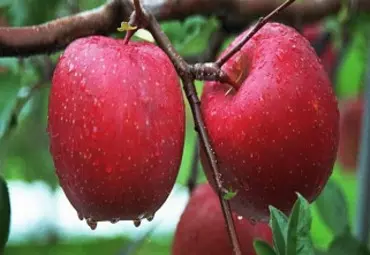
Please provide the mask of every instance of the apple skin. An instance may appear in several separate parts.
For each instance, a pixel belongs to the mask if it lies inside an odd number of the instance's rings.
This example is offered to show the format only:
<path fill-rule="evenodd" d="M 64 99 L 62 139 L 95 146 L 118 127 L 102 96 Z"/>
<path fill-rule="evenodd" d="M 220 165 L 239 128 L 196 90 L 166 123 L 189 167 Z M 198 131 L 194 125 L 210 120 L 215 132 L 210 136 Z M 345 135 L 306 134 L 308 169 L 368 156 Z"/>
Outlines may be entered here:
<path fill-rule="evenodd" d="M 174 67 L 164 52 L 153 44 L 141 42 L 129 42 L 126 46 L 123 41 L 101 36 L 92 36 L 79 39 L 69 45 L 59 60 L 53 76 L 48 111 L 48 131 L 50 139 L 50 149 L 61 186 L 69 200 L 77 211 L 81 219 L 85 217 L 92 226 L 98 221 L 139 220 L 147 217 L 151 218 L 166 200 L 175 183 L 182 157 L 185 131 L 185 117 L 183 97 L 178 77 Z"/>
<path fill-rule="evenodd" d="M 231 246 L 226 228 L 225 222 L 218 197 L 212 188 L 208 183 L 204 183 L 197 186 L 193 192 L 191 197 L 183 213 L 177 226 L 172 247 L 172 255 L 200 255 L 234 254 Z M 239 217 L 233 212 L 233 216 L 237 234 L 241 247 L 242 255 L 255 255 L 253 244 L 254 239 L 260 239 L 272 244 L 272 231 L 268 224 L 264 223 L 251 224 L 247 219 Z"/>
<path fill-rule="evenodd" d="M 337 157 L 339 164 L 343 167 L 345 171 L 351 172 L 355 172 L 357 168 L 357 163 L 360 147 L 361 135 L 362 117 L 364 109 L 364 101 L 362 96 L 358 98 L 351 98 L 343 100 L 340 104 L 340 111 L 341 115 L 340 124 L 340 139 L 338 151 L 338 157 Z"/>
<path fill-rule="evenodd" d="M 319 195 L 332 172 L 337 152 L 339 136 L 339 115 L 338 104 L 328 76 L 309 42 L 293 28 L 277 23 L 268 23 L 221 68 L 239 83 L 229 94 L 230 86 L 219 82 L 205 82 L 201 102 L 201 108 L 212 146 L 218 160 L 223 188 L 237 192 L 236 196 L 230 200 L 230 205 L 235 212 L 247 218 L 266 222 L 269 218 L 268 206 L 273 205 L 288 215 L 297 197 L 296 192 L 298 192 L 311 202 Z M 207 177 L 215 189 L 211 169 L 202 148 L 201 159 Z M 239 41 L 246 31 L 235 39 L 223 54 Z"/>

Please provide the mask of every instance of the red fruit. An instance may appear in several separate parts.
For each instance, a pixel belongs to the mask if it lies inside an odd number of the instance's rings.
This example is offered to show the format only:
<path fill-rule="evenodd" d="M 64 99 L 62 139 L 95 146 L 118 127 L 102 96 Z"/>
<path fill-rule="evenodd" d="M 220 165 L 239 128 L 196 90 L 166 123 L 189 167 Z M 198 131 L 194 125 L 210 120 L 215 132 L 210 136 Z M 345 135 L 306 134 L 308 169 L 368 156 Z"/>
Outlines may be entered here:
<path fill-rule="evenodd" d="M 53 77 L 50 97 L 48 127 L 51 145 L 51 151 L 60 183 L 69 200 L 82 218 L 86 218 L 93 228 L 97 221 L 139 220 L 153 215 L 165 201 L 173 187 L 179 168 L 183 151 L 185 122 L 184 105 L 178 77 L 172 63 L 161 49 L 152 44 L 140 42 L 130 42 L 126 45 L 122 40 L 99 36 L 93 36 L 74 41 L 65 51 L 58 63 Z"/>
<path fill-rule="evenodd" d="M 337 52 L 334 47 L 333 42 L 330 42 L 325 48 L 323 53 L 319 56 L 325 69 L 328 73 L 329 74 L 331 74 L 335 65 L 335 63 L 337 56 Z M 320 23 L 309 24 L 311 25 L 306 25 L 303 29 L 302 34 L 312 43 L 314 43 L 320 36 L 324 31 L 322 24 L 322 23 L 318 22 Z"/>
<path fill-rule="evenodd" d="M 0 27 L 6 27 L 10 25 L 8 23 L 6 17 L 0 14 Z M 4 66 L 1 66 L 0 64 L 0 74 L 5 73 L 9 70 Z"/>
<path fill-rule="evenodd" d="M 363 110 L 363 97 L 360 98 L 348 99 L 344 101 L 341 106 L 340 113 L 341 118 L 340 121 L 340 139 L 338 151 L 338 162 L 343 166 L 345 170 L 356 170 L 361 138 L 361 129 Z"/>
<path fill-rule="evenodd" d="M 230 201 L 233 210 L 244 217 L 267 221 L 269 217 L 268 205 L 273 205 L 288 215 L 297 197 L 296 192 L 298 192 L 311 202 L 319 195 L 331 174 L 336 157 L 339 135 L 339 114 L 337 102 L 328 76 L 314 51 L 307 40 L 292 28 L 276 23 L 268 23 L 232 58 L 222 68 L 238 81 L 238 87 L 229 94 L 230 85 L 217 82 L 206 82 L 201 100 L 201 108 L 214 150 L 218 158 L 223 188 L 238 192 Z M 215 188 L 208 162 L 202 151 L 202 162 L 208 178 Z M 235 45 L 245 35 L 246 31 L 231 44 Z"/>
<path fill-rule="evenodd" d="M 172 250 L 172 255 L 220 255 L 233 254 L 233 250 L 229 240 L 223 215 L 218 197 L 209 184 L 200 184 L 194 191 L 181 217 L 176 230 Z M 234 222 L 243 255 L 254 255 L 253 240 L 260 239 L 272 244 L 272 232 L 269 226 L 264 223 L 257 223 L 253 225 L 247 219 L 240 217 L 233 213 Z"/>
<path fill-rule="evenodd" d="M 304 26 L 302 30 L 302 32 L 303 36 L 307 38 L 310 42 L 315 42 L 313 41 L 317 40 L 321 33 L 325 32 L 324 31 L 323 27 L 321 22 L 318 22 L 310 24 Z"/>

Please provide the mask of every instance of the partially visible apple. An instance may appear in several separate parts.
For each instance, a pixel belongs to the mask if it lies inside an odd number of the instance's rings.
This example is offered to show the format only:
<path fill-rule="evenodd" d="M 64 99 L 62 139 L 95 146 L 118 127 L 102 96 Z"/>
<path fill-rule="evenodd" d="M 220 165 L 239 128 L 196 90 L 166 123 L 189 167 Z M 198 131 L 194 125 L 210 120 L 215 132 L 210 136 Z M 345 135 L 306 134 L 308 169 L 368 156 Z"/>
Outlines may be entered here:
<path fill-rule="evenodd" d="M 201 102 L 201 109 L 214 151 L 218 160 L 223 188 L 237 193 L 230 201 L 232 209 L 240 215 L 260 221 L 268 221 L 269 217 L 268 205 L 272 205 L 289 215 L 297 196 L 297 191 L 311 203 L 320 194 L 332 172 L 336 157 L 339 137 L 339 113 L 337 101 L 327 74 L 309 42 L 293 28 L 277 23 L 267 23 L 243 48 L 222 67 L 237 83 L 230 93 L 230 84 L 215 82 L 205 82 Z M 201 157 L 207 178 L 216 189 L 209 163 L 202 149 Z M 223 55 L 242 38 L 249 31 L 244 31 L 226 50 Z"/>
<path fill-rule="evenodd" d="M 338 57 L 338 53 L 336 49 L 335 48 L 333 41 L 330 41 L 325 47 L 323 53 L 319 56 L 325 69 L 328 73 L 329 74 L 331 74 L 334 68 L 336 59 Z M 304 36 L 310 41 L 311 45 L 317 41 L 324 31 L 324 27 L 322 22 L 315 22 L 317 23 L 309 24 L 303 27 L 302 32 L 303 36 Z"/>
<path fill-rule="evenodd" d="M 233 250 L 229 239 L 225 222 L 218 197 L 209 184 L 205 183 L 196 187 L 181 217 L 176 229 L 172 249 L 172 255 L 224 255 L 233 254 Z M 233 213 L 233 216 L 239 242 L 240 242 L 242 254 L 249 255 L 255 255 L 253 244 L 254 239 L 260 239 L 272 244 L 272 232 L 268 224 L 262 223 L 257 223 L 254 225 L 247 220 Z"/>
<path fill-rule="evenodd" d="M 0 15 L 0 27 L 7 27 L 9 25 L 7 20 L 5 16 L 1 14 Z"/>
<path fill-rule="evenodd" d="M 79 214 L 81 219 L 85 218 L 91 227 L 95 228 L 98 221 L 134 220 L 137 226 L 144 217 L 150 219 L 165 201 L 172 189 L 179 170 L 184 144 L 185 118 L 183 97 L 178 76 L 173 65 L 165 53 L 154 44 L 141 42 L 130 42 L 126 44 L 121 40 L 100 36 L 92 36 L 79 39 L 70 44 L 58 61 L 53 77 L 49 104 L 48 131 L 50 139 L 50 148 L 61 186 L 70 201 Z"/>
<path fill-rule="evenodd" d="M 5 16 L 1 14 L 0 15 L 0 27 L 7 27 L 9 25 Z M 5 67 L 0 65 L 0 74 L 5 73 L 9 70 Z"/>
<path fill-rule="evenodd" d="M 355 171 L 357 168 L 357 162 L 359 153 L 361 137 L 361 129 L 363 110 L 364 105 L 363 97 L 357 98 L 352 98 L 341 101 L 340 108 L 341 117 L 340 124 L 340 141 L 338 151 L 338 161 L 345 171 Z"/>

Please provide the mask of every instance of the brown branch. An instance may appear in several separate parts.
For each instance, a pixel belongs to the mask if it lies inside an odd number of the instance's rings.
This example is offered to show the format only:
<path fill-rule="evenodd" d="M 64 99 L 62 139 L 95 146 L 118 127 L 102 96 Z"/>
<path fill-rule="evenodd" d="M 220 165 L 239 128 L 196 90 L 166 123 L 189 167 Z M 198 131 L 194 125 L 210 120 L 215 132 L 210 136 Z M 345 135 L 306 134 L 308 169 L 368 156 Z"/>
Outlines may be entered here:
<path fill-rule="evenodd" d="M 192 69 L 179 54 L 161 28 L 160 25 L 153 15 L 146 11 L 145 19 L 148 21 L 148 29 L 158 44 L 167 54 L 173 63 L 183 83 L 183 88 L 188 99 L 194 120 L 196 130 L 199 134 L 202 145 L 205 150 L 212 169 L 214 181 L 217 185 L 219 198 L 226 223 L 227 230 L 232 244 L 235 255 L 241 255 L 239 241 L 237 237 L 231 209 L 228 201 L 223 199 L 223 190 L 219 173 L 216 156 L 212 149 L 209 137 L 207 133 L 199 105 L 200 101 L 197 94 L 194 83 L 194 76 L 192 72 Z"/>
<path fill-rule="evenodd" d="M 109 0 L 106 4 L 96 9 L 78 14 L 54 20 L 44 24 L 19 28 L 0 27 L 0 56 L 28 56 L 36 54 L 41 54 L 50 53 L 64 48 L 75 39 L 86 36 L 96 34 L 104 35 L 114 33 L 122 20 L 128 20 L 133 9 L 129 0 Z M 153 1 L 151 0 L 145 0 L 144 5 L 145 9 L 152 13 L 159 21 L 179 19 L 181 20 L 193 15 L 202 15 L 207 16 L 214 15 L 227 17 L 234 20 L 243 28 L 257 17 L 262 16 L 279 6 L 279 1 L 273 0 L 160 0 Z M 322 18 L 328 15 L 336 13 L 341 9 L 341 0 L 324 0 L 320 1 L 301 1 L 297 2 L 274 17 L 277 20 L 292 24 L 296 21 L 297 14 L 301 17 L 304 22 L 311 22 Z M 362 10 L 370 10 L 370 0 L 357 0 L 356 7 Z"/>
<path fill-rule="evenodd" d="M 216 63 L 209 63 L 190 65 L 181 57 L 161 28 L 154 15 L 147 11 L 143 10 L 140 4 L 140 0 L 134 0 L 135 11 L 131 17 L 136 17 L 130 21 L 137 22 L 135 26 L 148 29 L 159 46 L 168 56 L 174 65 L 178 74 L 183 82 L 183 88 L 191 109 L 195 125 L 195 130 L 198 132 L 202 148 L 206 153 L 207 159 L 212 171 L 212 177 L 217 187 L 217 192 L 225 220 L 227 232 L 235 255 L 241 255 L 240 246 L 233 219 L 230 204 L 224 197 L 226 189 L 223 188 L 217 159 L 216 155 L 212 147 L 205 125 L 200 107 L 200 101 L 196 91 L 194 83 L 195 79 L 226 81 L 232 82 L 230 78 L 221 70 L 221 66 Z M 255 27 L 247 38 L 242 40 L 244 45 L 268 20 L 295 1 L 296 0 L 289 0 L 278 7 L 265 17 L 261 18 L 259 23 Z M 242 46 L 238 44 L 230 52 L 236 53 Z M 226 61 L 232 56 L 228 54 L 228 58 L 222 59 Z"/>
<path fill-rule="evenodd" d="M 62 49 L 74 40 L 78 38 L 94 34 L 106 34 L 114 32 L 120 22 L 127 14 L 122 17 L 122 10 L 132 11 L 132 7 L 128 8 L 122 8 L 122 1 L 110 1 L 105 5 L 99 8 L 55 20 L 41 25 L 25 27 L 6 27 L 0 28 L 0 56 L 28 56 L 43 53 L 50 53 Z"/>

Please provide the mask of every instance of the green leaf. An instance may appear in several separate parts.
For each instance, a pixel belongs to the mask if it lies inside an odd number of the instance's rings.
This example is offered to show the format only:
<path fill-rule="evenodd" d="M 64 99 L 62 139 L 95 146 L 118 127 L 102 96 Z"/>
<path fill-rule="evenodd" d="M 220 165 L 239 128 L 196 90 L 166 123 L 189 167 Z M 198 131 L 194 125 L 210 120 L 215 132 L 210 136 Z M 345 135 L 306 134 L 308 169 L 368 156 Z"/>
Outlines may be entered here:
<path fill-rule="evenodd" d="M 276 254 L 272 247 L 267 243 L 263 241 L 259 240 L 255 240 L 253 244 L 257 255 L 276 255 Z"/>
<path fill-rule="evenodd" d="M 286 240 L 288 224 L 288 219 L 286 215 L 284 215 L 284 213 L 272 206 L 269 207 L 270 213 L 270 225 L 272 229 L 273 235 L 273 239 L 275 248 L 278 255 L 283 255 L 285 254 L 286 244 Z"/>
<path fill-rule="evenodd" d="M 317 207 L 320 216 L 324 221 L 327 226 L 331 229 L 334 235 L 341 235 L 349 226 L 348 206 L 347 205 L 344 194 L 338 184 L 333 180 L 329 180 L 324 189 L 316 201 L 315 204 Z"/>
<path fill-rule="evenodd" d="M 9 6 L 8 4 L 8 14 L 10 17 L 10 23 L 14 26 L 34 25 L 43 23 L 56 18 L 59 5 L 62 1 L 60 0 L 30 0 L 26 1 L 22 0 L 13 0 Z"/>
<path fill-rule="evenodd" d="M 343 234 L 335 238 L 331 244 L 328 253 L 330 255 L 370 255 L 370 253 L 366 246 L 366 245 L 361 244 L 358 240 L 353 237 L 349 231 L 348 231 Z"/>
<path fill-rule="evenodd" d="M 213 31 L 218 28 L 218 23 L 217 19 L 213 18 L 206 18 L 199 16 L 193 16 L 188 18 L 183 22 L 175 21 L 162 23 L 161 26 L 164 31 L 179 52 L 183 56 L 187 56 L 197 54 L 205 50 L 209 43 L 209 39 Z"/>
<path fill-rule="evenodd" d="M 223 195 L 223 199 L 225 200 L 229 200 L 233 198 L 237 195 L 237 191 L 234 191 L 230 189 Z"/>
<path fill-rule="evenodd" d="M 7 185 L 4 179 L 0 176 L 0 254 L 2 253 L 6 244 L 8 240 L 9 235 L 10 223 L 10 211 L 11 213 L 9 194 Z"/>
<path fill-rule="evenodd" d="M 286 255 L 314 255 L 314 251 L 312 241 L 310 235 L 310 229 L 312 221 L 311 213 L 310 209 L 309 204 L 306 199 L 299 194 L 298 194 L 298 199 L 294 205 L 292 211 L 288 224 L 287 237 L 287 242 Z"/>
<path fill-rule="evenodd" d="M 349 28 L 351 40 L 349 44 L 342 61 L 339 66 L 339 70 L 336 75 L 335 81 L 337 94 L 339 98 L 346 97 L 357 96 L 363 89 L 363 85 L 364 77 L 366 73 L 366 69 L 367 59 L 368 46 L 367 42 L 369 39 L 369 35 L 368 28 L 370 25 L 370 18 L 369 14 L 357 13 L 355 18 L 351 18 L 350 29 Z"/>

